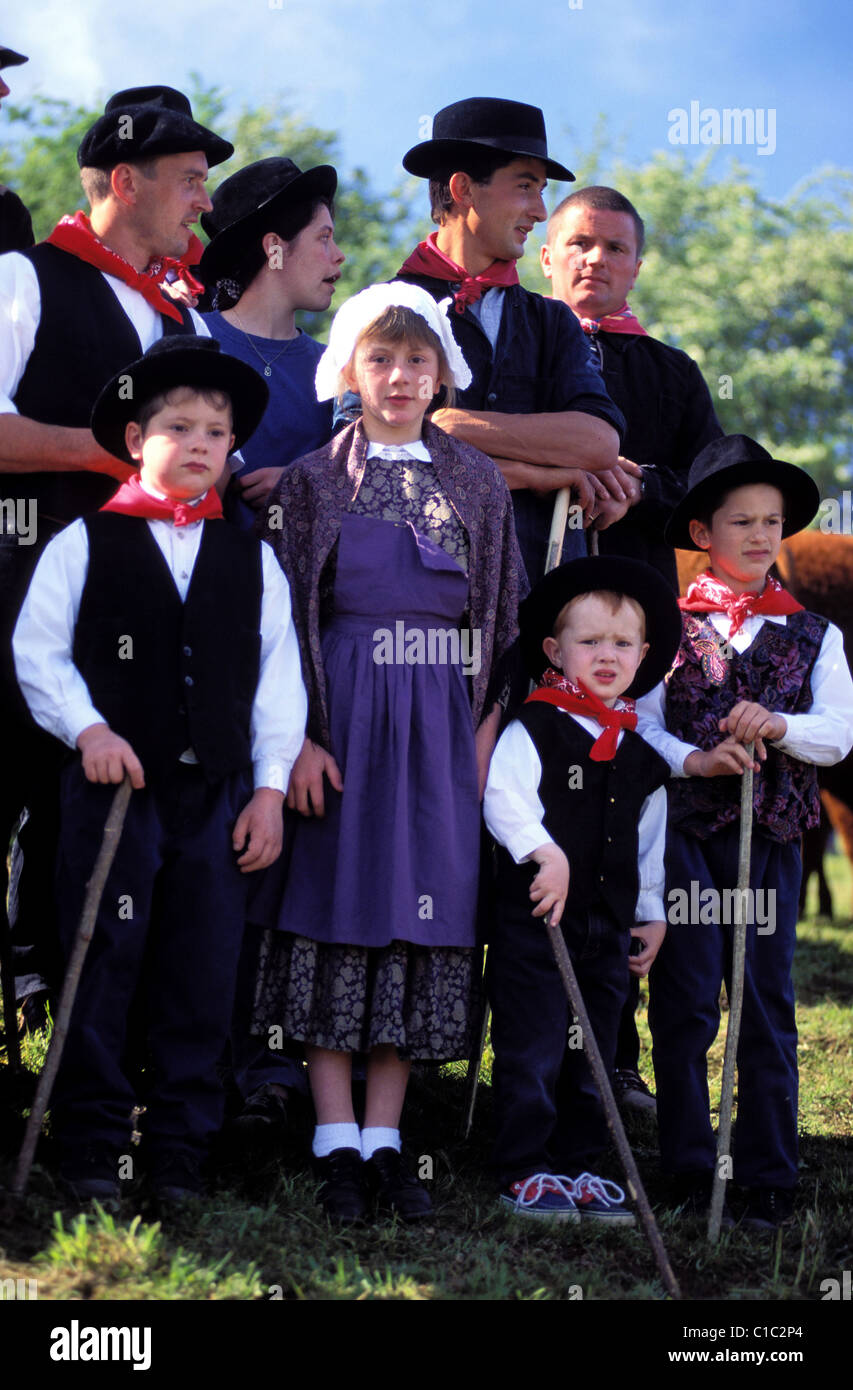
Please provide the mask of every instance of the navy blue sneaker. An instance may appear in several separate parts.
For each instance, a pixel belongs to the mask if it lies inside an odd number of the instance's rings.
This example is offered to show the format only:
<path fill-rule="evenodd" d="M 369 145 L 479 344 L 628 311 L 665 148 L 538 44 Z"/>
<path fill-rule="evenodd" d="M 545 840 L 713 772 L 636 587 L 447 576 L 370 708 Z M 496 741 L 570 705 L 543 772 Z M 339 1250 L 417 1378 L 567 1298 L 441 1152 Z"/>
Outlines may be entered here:
<path fill-rule="evenodd" d="M 625 1192 L 615 1182 L 584 1172 L 570 1183 L 572 1195 L 581 1218 L 585 1220 L 596 1220 L 612 1225 L 635 1226 L 636 1222 L 634 1215 L 625 1205 Z"/>
<path fill-rule="evenodd" d="M 500 1196 L 501 1203 L 509 1207 L 515 1215 L 561 1223 L 578 1223 L 580 1218 L 572 1189 L 572 1180 L 568 1177 L 543 1172 L 515 1181 Z"/>

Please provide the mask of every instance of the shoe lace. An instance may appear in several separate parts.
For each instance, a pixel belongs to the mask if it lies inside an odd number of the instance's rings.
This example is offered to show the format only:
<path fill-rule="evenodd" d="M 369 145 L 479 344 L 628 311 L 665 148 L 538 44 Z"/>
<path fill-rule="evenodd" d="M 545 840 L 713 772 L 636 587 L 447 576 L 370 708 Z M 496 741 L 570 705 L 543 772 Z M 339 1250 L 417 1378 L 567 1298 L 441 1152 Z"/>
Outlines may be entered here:
<path fill-rule="evenodd" d="M 526 1179 L 512 1184 L 512 1190 L 516 1195 L 517 1206 L 525 1207 L 534 1205 L 545 1192 L 560 1194 L 574 1207 L 574 1194 L 572 1190 L 572 1180 L 566 1177 L 548 1173 L 533 1174 Z"/>
<path fill-rule="evenodd" d="M 577 1201 L 587 1200 L 591 1197 L 610 1205 L 617 1205 L 625 1202 L 625 1192 L 616 1183 L 586 1172 L 573 1181 L 569 1180 L 573 1198 Z"/>

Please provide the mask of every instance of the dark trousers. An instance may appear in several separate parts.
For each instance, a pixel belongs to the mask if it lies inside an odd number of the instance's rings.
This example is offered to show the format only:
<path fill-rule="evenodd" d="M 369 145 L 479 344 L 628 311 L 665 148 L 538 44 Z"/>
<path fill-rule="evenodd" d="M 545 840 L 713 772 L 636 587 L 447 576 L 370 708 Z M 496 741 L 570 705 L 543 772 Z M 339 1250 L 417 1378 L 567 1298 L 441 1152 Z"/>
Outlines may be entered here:
<path fill-rule="evenodd" d="M 652 1035 L 662 1166 L 673 1174 L 713 1170 L 717 1146 L 711 1124 L 707 1075 L 707 1053 L 717 1034 L 720 1021 L 719 996 L 723 980 L 730 982 L 733 926 L 724 924 L 725 908 L 707 923 L 713 904 L 703 907 L 699 893 L 708 888 L 724 889 L 736 886 L 739 830 L 735 824 L 703 840 L 669 831 L 667 850 L 667 935 L 651 972 L 649 1018 Z M 795 941 L 801 871 L 799 843 L 779 845 L 758 832 L 753 833 L 750 882 L 753 889 L 774 890 L 775 897 L 756 901 L 755 917 L 770 915 L 766 925 L 757 920 L 747 927 L 743 1010 L 738 1049 L 737 1115 L 733 1174 L 736 1181 L 748 1187 L 794 1187 L 797 1176 L 797 1037 L 791 968 Z M 693 891 L 693 921 L 678 922 Z"/>
<path fill-rule="evenodd" d="M 599 1099 L 542 920 L 501 910 L 488 952 L 486 980 L 492 1012 L 493 1090 L 496 1120 L 495 1161 L 501 1186 L 544 1170 L 576 1176 L 593 1162 L 607 1144 L 607 1128 Z M 605 1067 L 612 1071 L 619 1020 L 628 986 L 628 956 L 630 933 L 603 910 L 589 912 L 584 922 L 564 927 L 564 935 Z"/>
<path fill-rule="evenodd" d="M 12 651 L 12 634 L 36 561 L 56 528 L 40 520 L 34 544 L 23 545 L 16 533 L 0 532 L 0 724 L 3 740 L 3 766 L 0 778 L 0 913 L 5 913 L 7 886 L 6 848 L 25 805 L 30 815 L 19 836 L 19 873 L 13 885 L 11 918 L 15 976 L 19 979 L 19 996 L 39 986 L 39 976 L 55 987 L 61 975 L 61 958 L 56 933 L 54 890 L 56 846 L 58 831 L 59 773 L 64 751 L 61 745 L 35 725 L 18 688 Z"/>
<path fill-rule="evenodd" d="M 620 1020 L 614 1066 L 618 1070 L 639 1070 L 640 1042 L 635 1015 L 639 1003 L 640 981 L 638 976 L 631 974 L 628 992 Z"/>
<path fill-rule="evenodd" d="M 128 1143 L 130 1111 L 140 1098 L 148 1105 L 143 1128 L 151 1155 L 180 1152 L 199 1158 L 222 1123 L 224 1096 L 216 1068 L 228 1036 L 243 929 L 247 881 L 238 869 L 230 838 L 235 820 L 250 796 L 250 777 L 241 773 L 209 787 L 199 767 L 179 764 L 161 784 L 132 792 L 122 838 L 107 883 L 83 970 L 53 1101 L 53 1120 L 66 1168 L 82 1153 L 116 1154 Z M 70 949 L 115 787 L 89 783 L 76 762 L 63 773 L 58 887 L 60 931 L 66 956 Z M 147 1071 L 144 1096 L 130 1077 L 126 1054 L 129 1013 L 133 1005 L 141 1030 Z"/>

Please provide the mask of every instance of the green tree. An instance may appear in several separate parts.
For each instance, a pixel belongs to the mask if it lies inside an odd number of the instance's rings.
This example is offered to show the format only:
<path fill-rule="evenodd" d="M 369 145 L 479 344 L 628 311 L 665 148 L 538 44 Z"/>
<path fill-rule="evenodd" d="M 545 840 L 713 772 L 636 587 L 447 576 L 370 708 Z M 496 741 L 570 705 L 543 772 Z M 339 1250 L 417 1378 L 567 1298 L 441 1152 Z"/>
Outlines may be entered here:
<path fill-rule="evenodd" d="M 577 187 L 594 182 L 617 187 L 632 200 L 646 223 L 647 238 L 644 265 L 629 301 L 650 334 L 684 349 L 700 363 L 725 430 L 750 434 L 778 455 L 807 467 L 827 497 L 850 483 L 853 402 L 850 369 L 853 358 L 853 331 L 846 303 L 853 264 L 853 234 L 850 223 L 853 172 L 822 170 L 804 182 L 784 201 L 762 195 L 750 170 L 734 164 L 722 177 L 712 177 L 713 154 L 696 163 L 664 153 L 637 169 L 618 162 L 606 167 L 599 153 L 577 172 Z M 542 290 L 545 284 L 531 255 L 523 273 L 528 287 Z"/>

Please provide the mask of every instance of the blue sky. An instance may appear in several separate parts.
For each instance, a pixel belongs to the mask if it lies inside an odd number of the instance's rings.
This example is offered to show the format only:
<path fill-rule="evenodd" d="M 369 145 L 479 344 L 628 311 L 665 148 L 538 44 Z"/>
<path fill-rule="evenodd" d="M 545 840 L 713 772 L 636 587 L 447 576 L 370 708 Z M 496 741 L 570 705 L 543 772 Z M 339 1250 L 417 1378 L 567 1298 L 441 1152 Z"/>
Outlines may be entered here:
<path fill-rule="evenodd" d="M 589 147 L 599 114 L 606 113 L 610 137 L 628 163 L 643 163 L 657 150 L 701 156 L 708 146 L 671 144 L 675 108 L 763 111 L 764 148 L 770 150 L 769 111 L 775 112 L 775 151 L 761 154 L 755 144 L 730 149 L 755 172 L 768 196 L 784 197 L 807 175 L 824 165 L 852 167 L 850 78 L 853 7 L 831 0 L 593 0 L 416 0 L 168 0 L 162 5 L 134 0 L 36 0 L 2 25 L 2 42 L 30 54 L 29 65 L 5 72 L 15 100 L 36 91 L 91 103 L 124 86 L 160 81 L 185 88 L 191 70 L 223 88 L 234 108 L 283 96 L 295 113 L 341 134 L 343 172 L 360 163 L 380 193 L 402 177 L 401 155 L 422 136 L 423 120 L 443 105 L 467 95 L 507 96 L 544 108 L 552 153 L 571 168 Z M 722 171 L 730 150 L 721 146 L 717 160 Z"/>

